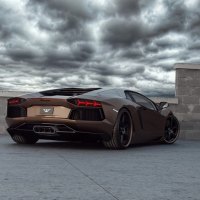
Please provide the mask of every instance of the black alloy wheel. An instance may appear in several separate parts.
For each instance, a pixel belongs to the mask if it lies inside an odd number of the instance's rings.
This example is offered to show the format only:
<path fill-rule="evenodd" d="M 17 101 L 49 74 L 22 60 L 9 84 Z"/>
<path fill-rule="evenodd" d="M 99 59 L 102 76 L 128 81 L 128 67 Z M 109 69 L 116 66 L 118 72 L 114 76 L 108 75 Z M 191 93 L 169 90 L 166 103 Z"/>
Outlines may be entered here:
<path fill-rule="evenodd" d="M 176 117 L 172 115 L 171 116 L 170 115 L 168 119 L 167 119 L 165 128 L 164 135 L 163 139 L 164 143 L 168 144 L 172 144 L 178 139 L 179 133 L 179 123 Z"/>
<path fill-rule="evenodd" d="M 133 124 L 131 116 L 128 110 L 124 108 L 119 111 L 119 113 L 116 122 L 113 132 L 113 134 L 112 138 L 108 141 L 104 141 L 104 145 L 109 148 L 112 149 L 123 149 L 128 148 L 131 143 L 132 139 L 133 131 Z"/>

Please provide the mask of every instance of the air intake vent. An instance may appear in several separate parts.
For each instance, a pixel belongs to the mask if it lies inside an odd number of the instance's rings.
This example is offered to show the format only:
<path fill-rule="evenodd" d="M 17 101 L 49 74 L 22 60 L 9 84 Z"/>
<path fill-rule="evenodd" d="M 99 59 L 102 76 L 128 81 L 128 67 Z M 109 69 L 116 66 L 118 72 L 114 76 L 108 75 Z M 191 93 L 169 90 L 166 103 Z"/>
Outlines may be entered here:
<path fill-rule="evenodd" d="M 101 121 L 105 118 L 104 117 L 102 109 L 98 109 L 86 108 L 80 108 L 73 110 L 69 118 L 73 120 L 79 120 L 96 121 Z"/>
<path fill-rule="evenodd" d="M 11 118 L 20 117 L 26 117 L 26 110 L 24 108 L 16 106 L 8 106 L 7 111 L 7 117 Z"/>

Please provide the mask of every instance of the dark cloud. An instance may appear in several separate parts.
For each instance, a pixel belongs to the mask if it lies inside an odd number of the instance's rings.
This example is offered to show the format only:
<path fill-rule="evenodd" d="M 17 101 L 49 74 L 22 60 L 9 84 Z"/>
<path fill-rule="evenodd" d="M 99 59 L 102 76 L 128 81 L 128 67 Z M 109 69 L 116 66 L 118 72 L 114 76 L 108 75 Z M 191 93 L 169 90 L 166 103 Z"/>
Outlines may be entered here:
<path fill-rule="evenodd" d="M 29 61 L 33 59 L 39 55 L 36 54 L 38 53 L 28 48 L 26 50 L 25 48 L 23 49 L 16 48 L 16 49 L 11 48 L 7 50 L 7 55 L 11 58 L 16 61 Z"/>
<path fill-rule="evenodd" d="M 88 67 L 86 68 L 92 72 L 94 72 L 99 75 L 106 76 L 119 76 L 125 78 L 131 76 L 135 76 L 136 74 L 143 73 L 145 69 L 143 66 L 139 66 L 139 67 L 131 65 L 129 66 L 118 66 L 120 65 L 112 66 L 112 67 L 108 65 L 93 65 L 91 66 L 86 66 Z"/>
<path fill-rule="evenodd" d="M 117 50 L 115 50 L 115 54 L 114 54 L 116 58 L 120 58 L 119 57 L 123 60 L 133 59 L 136 60 L 140 59 L 144 57 L 145 57 L 144 46 L 145 45 L 140 42 L 136 42 L 134 43 L 130 46 L 126 46 L 122 48 L 122 47 Z"/>
<path fill-rule="evenodd" d="M 133 44 L 133 42 L 139 41 L 141 39 L 146 35 L 149 30 L 147 28 L 142 22 L 135 18 L 130 21 L 125 18 L 113 18 L 108 20 L 103 24 L 102 29 L 102 33 L 103 35 L 102 40 L 106 43 L 110 44 L 110 45 L 119 47 L 120 46 L 129 46 Z"/>
<path fill-rule="evenodd" d="M 173 66 L 176 62 L 183 62 L 200 63 L 199 52 L 200 54 L 200 20 L 199 1 L 174 0 L 117 0 L 103 1 L 99 0 L 95 1 L 89 0 L 46 0 L 42 1 L 38 0 L 18 0 L 10 1 L 2 0 L 0 3 L 0 69 L 1 89 L 34 91 L 32 90 L 41 90 L 49 88 L 68 87 L 101 87 L 105 86 L 124 87 L 128 87 L 132 89 L 146 94 L 150 96 L 174 96 L 174 90 L 175 76 Z"/>
<path fill-rule="evenodd" d="M 161 16 L 156 16 L 156 14 L 153 14 L 153 9 L 160 6 L 158 2 L 157 4 L 153 3 L 152 7 L 147 7 L 143 9 L 147 9 L 146 19 L 144 20 L 143 12 L 139 12 L 140 4 L 136 1 L 126 0 L 125 2 L 120 0 L 120 5 L 127 6 L 129 2 L 135 4 L 135 9 L 138 11 L 136 17 L 133 8 L 131 17 L 127 18 L 126 16 L 126 12 L 122 9 L 124 11 L 124 15 L 120 17 L 115 16 L 109 19 L 104 23 L 102 27 L 103 33 L 102 39 L 104 42 L 113 46 L 129 46 L 136 42 L 141 41 L 139 42 L 147 43 L 151 42 L 154 38 L 163 36 L 171 32 L 175 32 L 186 31 L 188 25 L 188 21 L 189 17 L 187 8 L 183 2 L 184 1 L 163 1 L 163 7 L 167 10 L 159 15 Z"/>
<path fill-rule="evenodd" d="M 116 0 L 116 9 L 117 13 L 123 16 L 132 15 L 137 15 L 140 11 L 140 9 L 139 0 L 135 0 L 131 1 L 130 0 L 126 0 L 120 1 L 122 0 Z"/>
<path fill-rule="evenodd" d="M 96 10 L 92 9 L 90 3 L 89 5 L 87 1 L 78 0 L 74 1 L 75 0 L 66 0 L 68 1 L 62 0 L 56 0 L 58 1 L 50 0 L 42 0 L 44 1 L 36 0 L 30 0 L 27 5 L 31 7 L 33 11 L 37 11 L 35 13 L 42 12 L 50 17 L 54 19 L 60 19 L 67 24 L 68 24 L 68 28 L 73 28 L 78 25 L 80 21 L 91 20 L 95 11 Z"/>
<path fill-rule="evenodd" d="M 166 0 L 168 1 L 163 1 L 167 9 L 166 13 L 157 25 L 155 35 L 157 32 L 164 33 L 175 31 L 182 31 L 186 28 L 187 16 L 187 11 L 186 7 L 183 2 L 184 1 L 178 1 Z"/>
<path fill-rule="evenodd" d="M 13 10 L 6 5 L 5 4 L 7 3 L 2 3 L 2 4 L 0 8 L 0 36 L 1 42 L 5 42 L 10 40 L 11 38 L 20 36 L 27 37 L 27 36 L 26 32 L 22 26 L 20 26 L 18 21 L 16 20 L 20 20 L 20 22 L 23 22 L 23 20 L 21 17 L 18 19 L 15 18 L 15 13 L 13 13 Z"/>

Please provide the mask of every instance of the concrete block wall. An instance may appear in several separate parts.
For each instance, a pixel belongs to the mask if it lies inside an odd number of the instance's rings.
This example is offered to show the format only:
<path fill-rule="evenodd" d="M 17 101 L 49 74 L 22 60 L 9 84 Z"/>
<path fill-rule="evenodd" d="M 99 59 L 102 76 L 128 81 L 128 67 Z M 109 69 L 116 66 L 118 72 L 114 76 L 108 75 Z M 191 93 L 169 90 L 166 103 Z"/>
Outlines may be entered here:
<path fill-rule="evenodd" d="M 176 96 L 178 99 L 178 104 L 175 109 L 176 114 L 180 122 L 181 126 L 181 137 L 187 139 L 200 139 L 200 64 L 175 64 L 176 76 Z"/>
<path fill-rule="evenodd" d="M 7 98 L 5 97 L 0 97 L 0 134 L 3 133 L 4 133 L 6 126 L 5 122 L 5 118 L 7 110 L 6 108 Z"/>
<path fill-rule="evenodd" d="M 25 92 L 8 91 L 7 91 L 0 91 L 0 134 L 4 134 L 6 131 L 5 132 L 7 125 L 6 127 L 5 119 L 7 111 L 7 99 L 13 97 L 19 96 L 25 94 Z"/>

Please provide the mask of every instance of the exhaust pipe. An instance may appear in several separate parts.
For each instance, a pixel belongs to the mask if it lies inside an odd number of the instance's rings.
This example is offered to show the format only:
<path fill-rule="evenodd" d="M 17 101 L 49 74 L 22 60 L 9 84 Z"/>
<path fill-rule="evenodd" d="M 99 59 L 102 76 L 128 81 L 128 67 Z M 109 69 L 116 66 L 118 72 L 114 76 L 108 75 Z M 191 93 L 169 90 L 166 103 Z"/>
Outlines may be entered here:
<path fill-rule="evenodd" d="M 33 127 L 33 131 L 38 134 L 55 134 L 56 132 L 56 128 L 52 126 L 45 126 L 37 125 Z"/>

